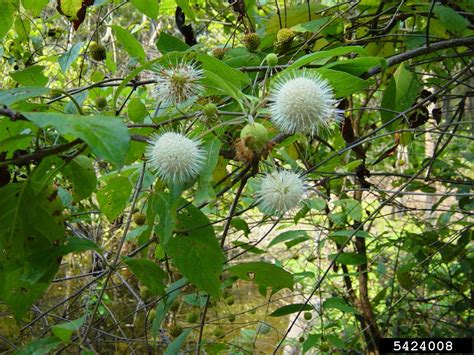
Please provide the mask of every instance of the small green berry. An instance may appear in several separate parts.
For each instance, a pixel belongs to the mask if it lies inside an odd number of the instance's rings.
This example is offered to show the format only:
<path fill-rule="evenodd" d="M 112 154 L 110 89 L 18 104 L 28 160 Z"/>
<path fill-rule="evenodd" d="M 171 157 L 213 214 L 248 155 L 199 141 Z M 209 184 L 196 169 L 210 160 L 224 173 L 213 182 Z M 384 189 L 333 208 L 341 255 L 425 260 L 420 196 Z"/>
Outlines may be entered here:
<path fill-rule="evenodd" d="M 241 139 L 245 140 L 246 146 L 253 150 L 258 152 L 262 150 L 263 147 L 267 144 L 268 140 L 268 131 L 265 126 L 259 123 L 250 123 L 245 126 L 242 130 L 240 134 Z"/>
<path fill-rule="evenodd" d="M 107 105 L 107 99 L 105 97 L 99 96 L 95 101 L 96 107 L 101 110 L 105 108 Z"/>
<path fill-rule="evenodd" d="M 231 306 L 232 305 L 234 304 L 235 300 L 233 296 L 228 297 L 226 300 L 225 299 L 227 305 Z"/>
<path fill-rule="evenodd" d="M 220 338 L 219 339 L 224 337 L 225 335 L 224 331 L 221 329 L 217 329 L 215 330 L 214 330 L 213 334 L 216 338 Z"/>
<path fill-rule="evenodd" d="M 275 53 L 271 53 L 266 56 L 265 61 L 267 62 L 268 66 L 272 68 L 276 66 L 278 63 L 278 57 Z"/>
<path fill-rule="evenodd" d="M 257 50 L 260 45 L 261 41 L 259 36 L 255 33 L 249 33 L 244 36 L 242 41 L 244 45 L 248 50 L 253 51 Z"/>
<path fill-rule="evenodd" d="M 146 218 L 145 214 L 137 212 L 133 214 L 133 220 L 136 224 L 140 226 L 145 224 Z"/>
<path fill-rule="evenodd" d="M 301 338 L 300 336 L 298 340 L 301 344 L 302 343 L 306 340 L 305 339 L 302 335 Z"/>
<path fill-rule="evenodd" d="M 312 319 L 312 313 L 310 312 L 305 312 L 304 315 L 304 319 L 307 320 L 308 320 Z"/>
<path fill-rule="evenodd" d="M 236 318 L 235 315 L 230 315 L 228 318 L 228 319 L 230 322 L 234 322 Z"/>
<path fill-rule="evenodd" d="M 267 323 L 260 323 L 257 330 L 258 332 L 264 335 L 268 334 L 270 332 L 271 328 Z"/>
<path fill-rule="evenodd" d="M 323 342 L 320 347 L 320 349 L 322 352 L 326 352 L 330 350 L 330 347 L 328 343 L 327 342 Z"/>

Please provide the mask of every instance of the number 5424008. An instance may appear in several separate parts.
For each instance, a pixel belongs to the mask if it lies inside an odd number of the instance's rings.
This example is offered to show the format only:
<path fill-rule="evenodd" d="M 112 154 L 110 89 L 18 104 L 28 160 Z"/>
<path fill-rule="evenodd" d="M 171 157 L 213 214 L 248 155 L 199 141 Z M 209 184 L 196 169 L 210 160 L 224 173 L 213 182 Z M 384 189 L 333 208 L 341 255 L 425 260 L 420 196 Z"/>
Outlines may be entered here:
<path fill-rule="evenodd" d="M 433 351 L 451 351 L 453 347 L 453 343 L 450 341 L 424 341 L 426 340 L 418 341 L 416 340 L 402 341 L 397 340 L 393 342 L 393 351 L 397 352 L 406 351 L 412 351 L 416 352 L 419 351 L 423 352 L 428 351 L 432 352 Z"/>

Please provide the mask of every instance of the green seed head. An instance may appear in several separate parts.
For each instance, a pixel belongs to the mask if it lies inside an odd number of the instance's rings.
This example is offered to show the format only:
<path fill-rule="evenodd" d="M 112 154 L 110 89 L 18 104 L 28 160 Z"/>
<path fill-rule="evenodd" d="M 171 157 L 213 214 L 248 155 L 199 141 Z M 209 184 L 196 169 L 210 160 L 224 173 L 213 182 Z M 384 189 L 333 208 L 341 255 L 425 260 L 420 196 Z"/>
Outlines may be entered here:
<path fill-rule="evenodd" d="M 104 109 L 107 105 L 107 99 L 104 97 L 98 97 L 95 102 L 98 109 Z"/>
<path fill-rule="evenodd" d="M 265 126 L 259 123 L 250 123 L 245 126 L 242 130 L 240 136 L 241 139 L 245 140 L 246 146 L 255 151 L 260 152 L 268 141 L 268 131 Z"/>
<path fill-rule="evenodd" d="M 225 55 L 226 51 L 226 49 L 218 47 L 216 48 L 214 48 L 212 52 L 213 56 L 218 59 L 223 59 Z"/>
<path fill-rule="evenodd" d="M 288 28 L 283 28 L 279 30 L 277 34 L 277 41 L 281 43 L 290 43 L 296 35 L 294 31 Z"/>
<path fill-rule="evenodd" d="M 91 43 L 91 45 L 89 47 L 89 53 L 92 58 L 97 61 L 102 61 L 106 59 L 106 49 L 103 45 L 96 43 Z"/>
<path fill-rule="evenodd" d="M 256 33 L 249 33 L 244 36 L 242 41 L 244 45 L 248 50 L 253 51 L 257 50 L 260 45 L 261 41 L 259 37 Z"/>
<path fill-rule="evenodd" d="M 196 323 L 198 320 L 199 319 L 199 315 L 195 312 L 192 312 L 188 314 L 186 318 L 186 321 L 190 323 Z"/>

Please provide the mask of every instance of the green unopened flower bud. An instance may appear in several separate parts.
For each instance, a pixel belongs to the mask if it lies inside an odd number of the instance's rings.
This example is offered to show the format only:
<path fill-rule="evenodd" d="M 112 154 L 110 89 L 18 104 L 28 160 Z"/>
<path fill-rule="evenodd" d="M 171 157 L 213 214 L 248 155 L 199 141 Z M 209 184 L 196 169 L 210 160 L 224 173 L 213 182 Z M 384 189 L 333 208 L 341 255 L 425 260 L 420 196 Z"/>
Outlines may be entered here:
<path fill-rule="evenodd" d="M 255 33 L 249 33 L 244 36 L 242 41 L 244 45 L 248 50 L 253 51 L 257 50 L 257 49 L 260 45 L 261 40 L 260 40 L 259 36 Z"/>
<path fill-rule="evenodd" d="M 245 126 L 242 130 L 240 135 L 241 139 L 245 140 L 246 146 L 253 150 L 258 152 L 261 151 L 268 141 L 268 131 L 265 126 L 259 123 L 250 123 Z"/>
<path fill-rule="evenodd" d="M 265 61 L 267 62 L 268 66 L 272 68 L 276 66 L 278 63 L 278 57 L 275 53 L 271 53 L 266 56 Z"/>
<path fill-rule="evenodd" d="M 203 112 L 204 114 L 207 118 L 211 118 L 216 116 L 218 110 L 217 106 L 213 103 L 207 103 L 203 108 Z"/>

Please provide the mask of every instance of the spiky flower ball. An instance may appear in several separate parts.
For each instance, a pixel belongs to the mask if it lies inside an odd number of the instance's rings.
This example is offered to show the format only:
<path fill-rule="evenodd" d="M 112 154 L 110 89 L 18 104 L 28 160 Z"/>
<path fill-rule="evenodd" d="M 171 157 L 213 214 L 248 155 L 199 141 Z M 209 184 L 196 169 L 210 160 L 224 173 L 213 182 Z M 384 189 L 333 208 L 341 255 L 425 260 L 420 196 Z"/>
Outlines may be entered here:
<path fill-rule="evenodd" d="M 244 36 L 242 41 L 244 45 L 248 50 L 253 51 L 257 50 L 260 45 L 261 41 L 259 36 L 255 33 L 249 33 Z"/>
<path fill-rule="evenodd" d="M 89 53 L 94 60 L 98 61 L 102 61 L 106 59 L 106 48 L 102 45 L 95 42 L 92 42 L 89 47 Z"/>
<path fill-rule="evenodd" d="M 285 133 L 291 133 L 300 132 L 307 133 L 312 135 L 319 132 L 321 128 L 327 129 L 332 122 L 337 119 L 336 99 L 334 99 L 332 90 L 328 82 L 312 71 L 305 70 L 291 72 L 291 74 L 278 79 L 271 92 L 270 101 L 271 121 Z"/>
<path fill-rule="evenodd" d="M 297 174 L 291 171 L 282 170 L 269 173 L 262 179 L 260 190 L 257 192 L 263 211 L 272 213 L 283 214 L 296 208 L 304 198 L 305 192 L 304 180 Z"/>
<path fill-rule="evenodd" d="M 196 67 L 195 63 L 188 63 L 182 62 L 166 68 L 161 68 L 156 77 L 156 81 L 157 83 L 154 89 L 154 96 L 159 102 L 167 104 L 179 104 L 200 94 L 202 90 L 202 87 L 199 82 L 202 77 L 203 71 Z"/>
<path fill-rule="evenodd" d="M 198 175 L 202 168 L 205 156 L 204 150 L 201 147 L 199 141 L 191 139 L 181 134 L 173 132 L 166 132 L 166 133 L 152 137 L 146 151 L 146 156 L 152 169 L 156 170 L 158 176 L 163 180 L 169 183 L 184 183 L 192 180 Z"/>

